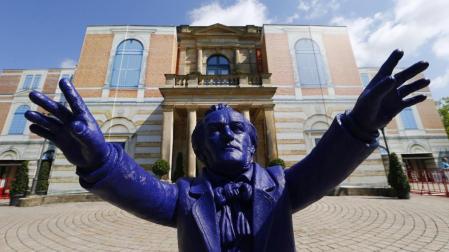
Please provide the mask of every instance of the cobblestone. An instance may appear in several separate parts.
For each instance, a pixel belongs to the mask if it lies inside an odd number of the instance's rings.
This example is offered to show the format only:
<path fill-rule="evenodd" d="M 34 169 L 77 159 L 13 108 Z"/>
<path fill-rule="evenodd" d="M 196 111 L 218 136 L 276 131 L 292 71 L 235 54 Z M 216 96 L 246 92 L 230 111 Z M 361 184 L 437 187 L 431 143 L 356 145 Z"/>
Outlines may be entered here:
<path fill-rule="evenodd" d="M 414 196 L 409 200 L 400 200 L 377 197 L 352 197 L 326 197 L 293 216 L 296 246 L 299 251 L 449 251 L 449 198 Z M 36 207 L 22 208 L 0 206 L 0 251 L 6 251 L 177 251 L 177 243 L 176 230 L 151 223 L 136 217 L 105 202 L 86 202 L 45 205 Z"/>

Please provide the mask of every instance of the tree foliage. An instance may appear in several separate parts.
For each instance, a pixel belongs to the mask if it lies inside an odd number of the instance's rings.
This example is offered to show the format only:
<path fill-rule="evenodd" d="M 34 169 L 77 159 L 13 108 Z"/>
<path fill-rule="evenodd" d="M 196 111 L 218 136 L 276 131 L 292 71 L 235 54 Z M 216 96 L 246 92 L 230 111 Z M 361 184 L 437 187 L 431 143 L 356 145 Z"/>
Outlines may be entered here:
<path fill-rule="evenodd" d="M 42 160 L 41 165 L 39 172 L 38 179 L 36 186 L 36 193 L 41 194 L 46 194 L 48 189 L 49 183 L 48 178 L 49 180 L 50 168 L 51 170 L 52 161 L 48 160 Z"/>
<path fill-rule="evenodd" d="M 442 98 L 440 102 L 441 102 L 440 108 L 438 110 L 439 113 L 441 118 L 444 125 L 444 127 L 449 138 L 449 97 L 444 97 L 446 98 Z"/>
<path fill-rule="evenodd" d="M 11 197 L 22 195 L 25 195 L 28 189 L 28 184 L 29 180 L 28 173 L 28 161 L 23 161 L 21 165 L 17 170 L 16 173 L 15 178 L 12 183 L 10 193 Z"/>
<path fill-rule="evenodd" d="M 395 153 L 391 153 L 389 159 L 389 165 L 388 182 L 390 186 L 394 189 L 398 198 L 403 199 L 407 199 L 409 198 L 410 186 L 408 182 L 408 180 L 405 174 L 404 173 L 402 166 L 396 154 Z"/>

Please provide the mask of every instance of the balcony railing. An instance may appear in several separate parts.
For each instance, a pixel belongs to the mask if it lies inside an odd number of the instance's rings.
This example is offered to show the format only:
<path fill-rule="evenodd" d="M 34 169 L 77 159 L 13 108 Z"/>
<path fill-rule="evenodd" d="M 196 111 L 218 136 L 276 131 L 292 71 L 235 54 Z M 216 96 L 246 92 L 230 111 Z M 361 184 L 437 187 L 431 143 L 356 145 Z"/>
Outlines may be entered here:
<path fill-rule="evenodd" d="M 270 76 L 271 78 L 271 73 L 256 74 L 244 74 L 222 75 L 204 75 L 196 73 L 185 75 L 165 74 L 166 80 L 166 85 L 173 87 L 186 87 L 209 86 L 269 86 L 271 83 Z"/>

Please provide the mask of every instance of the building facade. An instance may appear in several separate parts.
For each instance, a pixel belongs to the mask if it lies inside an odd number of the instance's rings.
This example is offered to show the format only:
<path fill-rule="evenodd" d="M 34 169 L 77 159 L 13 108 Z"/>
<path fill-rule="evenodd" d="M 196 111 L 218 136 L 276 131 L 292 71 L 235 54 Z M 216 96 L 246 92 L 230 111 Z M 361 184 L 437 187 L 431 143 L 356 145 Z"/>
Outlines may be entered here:
<path fill-rule="evenodd" d="M 118 143 L 145 169 L 150 170 L 153 163 L 159 159 L 168 160 L 171 168 L 169 179 L 174 174 L 174 167 L 182 167 L 185 175 L 193 177 L 200 173 L 202 165 L 194 156 L 190 136 L 197 122 L 211 105 L 225 102 L 244 114 L 256 127 L 258 135 L 258 147 L 255 160 L 263 166 L 279 156 L 289 166 L 301 160 L 311 151 L 337 114 L 351 107 L 377 68 L 357 68 L 346 27 L 285 25 L 243 26 L 227 26 L 217 24 L 209 26 L 91 26 L 87 28 L 76 69 L 18 70 L 3 70 L 0 76 L 0 112 L 6 120 L 0 123 L 0 166 L 9 177 L 13 176 L 14 165 L 21 160 L 30 160 L 30 178 L 35 176 L 37 164 L 55 148 L 30 132 L 22 114 L 28 109 L 38 109 L 28 100 L 27 95 L 31 89 L 37 89 L 64 103 L 64 98 L 56 87 L 60 78 L 70 76 L 104 133 L 107 141 Z M 386 128 L 387 140 L 391 150 L 415 160 L 425 156 L 425 166 L 434 167 L 442 153 L 449 149 L 449 142 L 428 88 L 419 92 L 428 95 L 428 99 L 397 116 Z M 383 188 L 387 186 L 382 147 L 378 149 L 342 183 L 342 187 Z M 74 166 L 67 161 L 59 150 L 55 149 L 54 160 L 50 175 L 49 194 L 69 193 L 84 191 L 79 185 Z"/>

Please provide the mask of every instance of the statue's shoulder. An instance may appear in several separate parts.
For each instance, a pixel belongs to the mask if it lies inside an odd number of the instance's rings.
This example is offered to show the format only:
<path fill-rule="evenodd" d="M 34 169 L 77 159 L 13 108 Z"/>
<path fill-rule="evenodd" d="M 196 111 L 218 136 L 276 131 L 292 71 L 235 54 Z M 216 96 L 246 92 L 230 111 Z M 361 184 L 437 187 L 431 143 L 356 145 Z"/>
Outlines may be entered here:
<path fill-rule="evenodd" d="M 273 180 L 277 182 L 280 185 L 285 185 L 285 178 L 284 169 L 283 167 L 279 165 L 274 165 L 276 166 L 271 166 L 266 168 L 266 170 Z"/>

